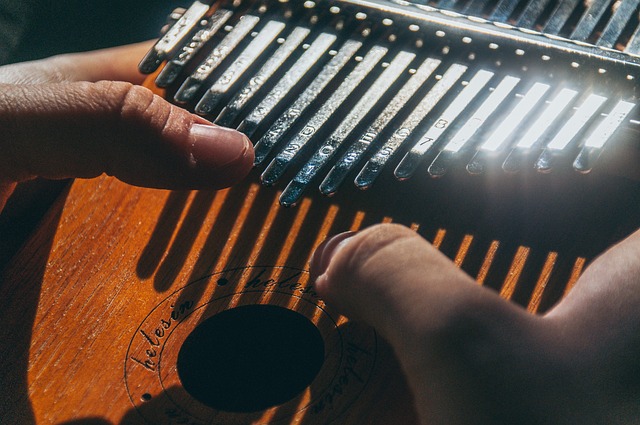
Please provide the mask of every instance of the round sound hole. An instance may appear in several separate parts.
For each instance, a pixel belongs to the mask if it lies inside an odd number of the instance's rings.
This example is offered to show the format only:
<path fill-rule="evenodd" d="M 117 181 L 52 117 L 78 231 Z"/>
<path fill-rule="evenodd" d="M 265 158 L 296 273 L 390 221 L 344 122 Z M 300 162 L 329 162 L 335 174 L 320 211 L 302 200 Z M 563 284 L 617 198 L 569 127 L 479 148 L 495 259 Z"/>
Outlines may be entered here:
<path fill-rule="evenodd" d="M 180 350 L 177 363 L 178 374 L 185 390 L 193 397 L 209 407 L 230 412 L 255 412 L 283 403 L 295 397 L 311 383 L 322 366 L 324 358 L 324 342 L 317 328 L 305 316 L 288 309 L 271 305 L 247 305 L 224 311 L 207 319 L 195 328 L 185 341 Z"/>

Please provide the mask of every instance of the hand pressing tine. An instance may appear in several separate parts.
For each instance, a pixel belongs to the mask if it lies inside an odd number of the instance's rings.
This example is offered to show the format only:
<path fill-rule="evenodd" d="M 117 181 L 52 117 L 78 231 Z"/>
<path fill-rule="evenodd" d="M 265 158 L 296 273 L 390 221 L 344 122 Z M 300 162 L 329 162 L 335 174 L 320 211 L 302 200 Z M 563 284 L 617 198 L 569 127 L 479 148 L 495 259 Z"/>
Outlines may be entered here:
<path fill-rule="evenodd" d="M 0 209 L 16 182 L 27 180 L 38 176 L 55 179 L 71 177 L 93 178 L 105 172 L 133 185 L 176 189 L 215 189 L 229 186 L 241 180 L 251 169 L 253 161 L 253 149 L 249 140 L 241 133 L 216 126 L 205 120 L 169 103 L 139 85 L 144 77 L 137 72 L 136 64 L 150 45 L 143 43 L 134 45 L 87 53 L 63 55 L 43 60 L 0 67 L 0 126 L 3 136 L 0 141 Z"/>
<path fill-rule="evenodd" d="M 413 392 L 418 412 L 424 424 L 637 424 L 640 417 L 640 319 L 640 231 L 603 254 L 587 269 L 572 292 L 553 309 L 543 316 L 534 316 L 514 304 L 501 299 L 495 292 L 478 285 L 447 258 L 414 232 L 399 225 L 378 225 L 356 234 L 339 235 L 323 243 L 314 254 L 311 267 L 316 289 L 326 302 L 351 319 L 371 324 L 393 346 Z"/>

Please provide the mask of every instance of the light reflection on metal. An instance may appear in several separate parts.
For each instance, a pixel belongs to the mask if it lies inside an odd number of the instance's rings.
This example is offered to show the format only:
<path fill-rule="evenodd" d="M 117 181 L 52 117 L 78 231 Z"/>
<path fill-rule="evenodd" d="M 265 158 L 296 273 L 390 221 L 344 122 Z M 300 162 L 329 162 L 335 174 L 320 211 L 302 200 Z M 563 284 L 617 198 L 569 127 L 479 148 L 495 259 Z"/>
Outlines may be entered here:
<path fill-rule="evenodd" d="M 519 78 L 511 76 L 506 76 L 484 102 L 480 106 L 472 116 L 467 120 L 465 124 L 456 134 L 450 142 L 446 144 L 443 150 L 451 152 L 459 152 L 469 141 L 478 130 L 505 100 L 519 82 Z"/>
<path fill-rule="evenodd" d="M 518 142 L 516 147 L 522 149 L 530 149 L 536 144 L 547 129 L 561 116 L 562 112 L 566 109 L 577 94 L 577 91 L 566 88 L 561 90 L 559 94 L 554 98 L 544 111 L 532 125 L 522 138 Z"/>
<path fill-rule="evenodd" d="M 558 151 L 564 150 L 574 139 L 589 121 L 598 111 L 607 99 L 606 97 L 594 94 L 591 94 L 578 108 L 570 119 L 566 123 L 547 146 L 547 149 L 552 149 Z"/>
<path fill-rule="evenodd" d="M 584 146 L 590 148 L 597 148 L 601 149 L 608 142 L 612 135 L 636 105 L 633 103 L 625 101 L 620 101 L 587 139 Z"/>
<path fill-rule="evenodd" d="M 535 83 L 514 109 L 506 116 L 498 128 L 496 128 L 481 146 L 479 149 L 494 152 L 500 150 L 504 145 L 506 141 L 522 123 L 551 87 L 547 84 L 539 83 Z"/>

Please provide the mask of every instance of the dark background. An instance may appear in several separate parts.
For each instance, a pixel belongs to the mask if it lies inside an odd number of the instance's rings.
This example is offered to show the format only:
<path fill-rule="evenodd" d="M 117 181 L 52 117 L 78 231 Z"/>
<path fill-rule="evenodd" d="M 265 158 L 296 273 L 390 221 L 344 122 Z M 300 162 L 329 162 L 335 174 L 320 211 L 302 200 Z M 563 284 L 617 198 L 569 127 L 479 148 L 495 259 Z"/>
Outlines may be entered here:
<path fill-rule="evenodd" d="M 24 22 L 15 30 L 22 33 L 18 36 L 17 44 L 8 57 L 9 63 L 40 58 L 59 53 L 90 50 L 105 47 L 125 44 L 157 37 L 169 13 L 177 7 L 186 7 L 193 2 L 189 0 L 106 0 L 102 1 L 92 0 L 0 0 L 0 16 L 3 8 L 10 11 L 13 16 L 5 16 L 6 19 Z"/>

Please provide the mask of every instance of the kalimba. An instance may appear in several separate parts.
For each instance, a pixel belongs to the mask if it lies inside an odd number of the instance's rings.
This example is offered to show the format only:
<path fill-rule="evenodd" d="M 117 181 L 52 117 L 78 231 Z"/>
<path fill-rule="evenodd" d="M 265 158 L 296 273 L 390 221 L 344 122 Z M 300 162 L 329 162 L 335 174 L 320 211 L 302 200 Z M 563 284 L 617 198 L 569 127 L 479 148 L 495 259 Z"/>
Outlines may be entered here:
<path fill-rule="evenodd" d="M 638 212 L 637 156 L 640 1 L 450 0 L 419 2 L 367 0 L 267 1 L 238 0 L 210 3 L 197 1 L 179 17 L 140 63 L 152 90 L 220 125 L 237 128 L 251 137 L 256 147 L 256 170 L 245 183 L 221 192 L 170 192 L 133 188 L 109 178 L 75 182 L 6 271 L 0 293 L 0 317 L 8 332 L 1 344 L 3 401 L 0 405 L 1 423 L 101 423 L 208 424 L 289 423 L 314 424 L 415 423 L 411 400 L 391 351 L 374 331 L 337 314 L 314 293 L 306 271 L 312 250 L 328 235 L 381 222 L 399 222 L 414 228 L 478 281 L 534 313 L 544 312 L 570 290 L 588 261 L 640 223 Z"/>

